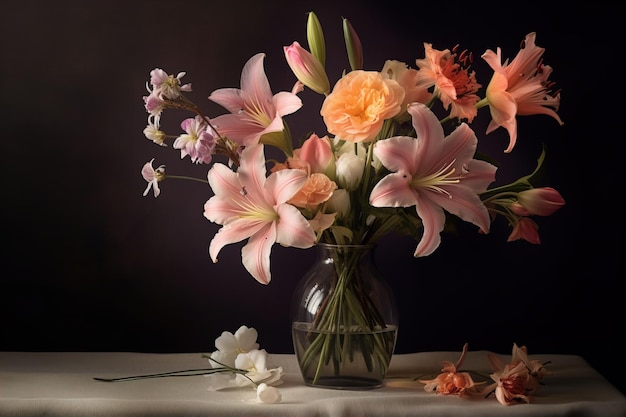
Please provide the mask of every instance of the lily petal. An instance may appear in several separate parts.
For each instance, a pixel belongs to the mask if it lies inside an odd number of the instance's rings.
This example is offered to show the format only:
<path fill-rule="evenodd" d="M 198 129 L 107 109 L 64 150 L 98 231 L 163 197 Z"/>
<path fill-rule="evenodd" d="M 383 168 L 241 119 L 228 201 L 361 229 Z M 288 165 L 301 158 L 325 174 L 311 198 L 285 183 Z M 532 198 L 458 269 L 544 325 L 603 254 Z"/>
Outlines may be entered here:
<path fill-rule="evenodd" d="M 374 148 L 374 154 L 386 168 L 393 171 L 378 182 L 370 194 L 370 203 L 377 207 L 408 207 L 414 205 L 423 225 L 423 233 L 415 252 L 415 256 L 428 256 L 439 246 L 441 240 L 440 236 L 445 224 L 445 210 L 463 219 L 476 225 L 485 233 L 489 231 L 490 220 L 488 211 L 477 194 L 488 186 L 495 178 L 495 167 L 483 162 L 472 159 L 476 149 L 477 139 L 474 133 L 464 122 L 446 137 L 438 120 L 428 107 L 420 103 L 412 103 L 408 108 L 418 138 L 400 136 L 378 141 Z"/>

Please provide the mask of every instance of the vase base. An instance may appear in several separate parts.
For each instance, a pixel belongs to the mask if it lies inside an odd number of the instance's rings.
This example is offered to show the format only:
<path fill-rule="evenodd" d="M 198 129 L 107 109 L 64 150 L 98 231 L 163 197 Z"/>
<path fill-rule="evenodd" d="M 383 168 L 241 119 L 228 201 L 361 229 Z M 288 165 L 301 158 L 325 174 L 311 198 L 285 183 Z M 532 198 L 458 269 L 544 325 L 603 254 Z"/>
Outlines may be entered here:
<path fill-rule="evenodd" d="M 305 380 L 305 384 L 310 387 L 331 389 L 340 390 L 367 390 L 379 388 L 383 386 L 382 381 L 370 378 L 354 377 L 320 377 L 314 384 L 312 380 Z"/>

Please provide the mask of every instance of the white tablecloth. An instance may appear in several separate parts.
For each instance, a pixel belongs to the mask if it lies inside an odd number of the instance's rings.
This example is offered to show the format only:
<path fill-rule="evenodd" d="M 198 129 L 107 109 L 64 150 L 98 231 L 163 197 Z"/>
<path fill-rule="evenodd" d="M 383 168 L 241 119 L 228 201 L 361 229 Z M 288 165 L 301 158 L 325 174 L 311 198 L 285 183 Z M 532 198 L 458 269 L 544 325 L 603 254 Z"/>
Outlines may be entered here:
<path fill-rule="evenodd" d="M 199 354 L 168 354 L 105 352 L 0 352 L 0 417 L 43 416 L 54 417 L 113 416 L 196 416 L 272 416 L 335 416 L 339 417 L 360 416 L 387 417 L 398 416 L 563 416 L 626 417 L 626 398 L 580 357 L 569 355 L 531 355 L 531 359 L 551 362 L 549 368 L 554 375 L 544 378 L 545 383 L 531 403 L 503 407 L 493 396 L 478 400 L 425 393 L 422 384 L 416 383 L 412 386 L 397 387 L 395 382 L 408 380 L 406 376 L 431 375 L 438 373 L 442 360 L 456 361 L 460 352 L 431 352 L 397 355 L 393 358 L 386 386 L 375 390 L 353 391 L 314 388 L 304 386 L 293 355 L 270 355 L 271 364 L 283 366 L 285 370 L 284 384 L 279 387 L 283 400 L 277 404 L 254 403 L 255 391 L 250 388 L 221 391 L 207 391 L 204 376 L 150 379 L 112 383 L 95 381 L 93 377 L 115 377 L 164 372 L 206 367 L 206 360 Z M 485 351 L 469 352 L 462 370 L 490 372 Z"/>

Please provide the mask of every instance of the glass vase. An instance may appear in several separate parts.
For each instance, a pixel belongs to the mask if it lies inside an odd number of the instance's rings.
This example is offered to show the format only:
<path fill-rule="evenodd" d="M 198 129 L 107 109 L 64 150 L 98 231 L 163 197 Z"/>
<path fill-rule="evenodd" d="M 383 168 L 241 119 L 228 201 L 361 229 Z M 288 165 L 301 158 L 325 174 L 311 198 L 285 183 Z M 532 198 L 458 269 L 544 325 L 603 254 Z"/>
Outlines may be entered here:
<path fill-rule="evenodd" d="M 317 259 L 299 283 L 293 296 L 291 318 L 294 350 L 305 384 L 316 387 L 343 389 L 370 389 L 382 386 L 395 347 L 398 324 L 396 304 L 393 294 L 387 282 L 383 279 L 374 262 L 374 245 L 335 245 L 322 243 L 317 245 Z"/>

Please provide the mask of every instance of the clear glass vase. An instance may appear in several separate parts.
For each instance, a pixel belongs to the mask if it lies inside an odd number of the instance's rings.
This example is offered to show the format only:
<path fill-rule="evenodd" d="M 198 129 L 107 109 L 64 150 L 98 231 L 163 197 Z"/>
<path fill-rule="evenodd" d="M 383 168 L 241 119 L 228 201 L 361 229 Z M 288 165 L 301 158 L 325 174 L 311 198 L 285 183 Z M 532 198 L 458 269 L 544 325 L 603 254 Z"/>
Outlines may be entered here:
<path fill-rule="evenodd" d="M 398 324 L 397 311 L 394 296 L 388 284 L 381 276 L 374 262 L 374 245 L 335 245 L 322 243 L 317 245 L 318 255 L 314 264 L 304 276 L 298 285 L 293 296 L 291 318 L 294 349 L 304 381 L 309 386 L 340 389 L 368 389 L 382 386 L 395 347 Z"/>

